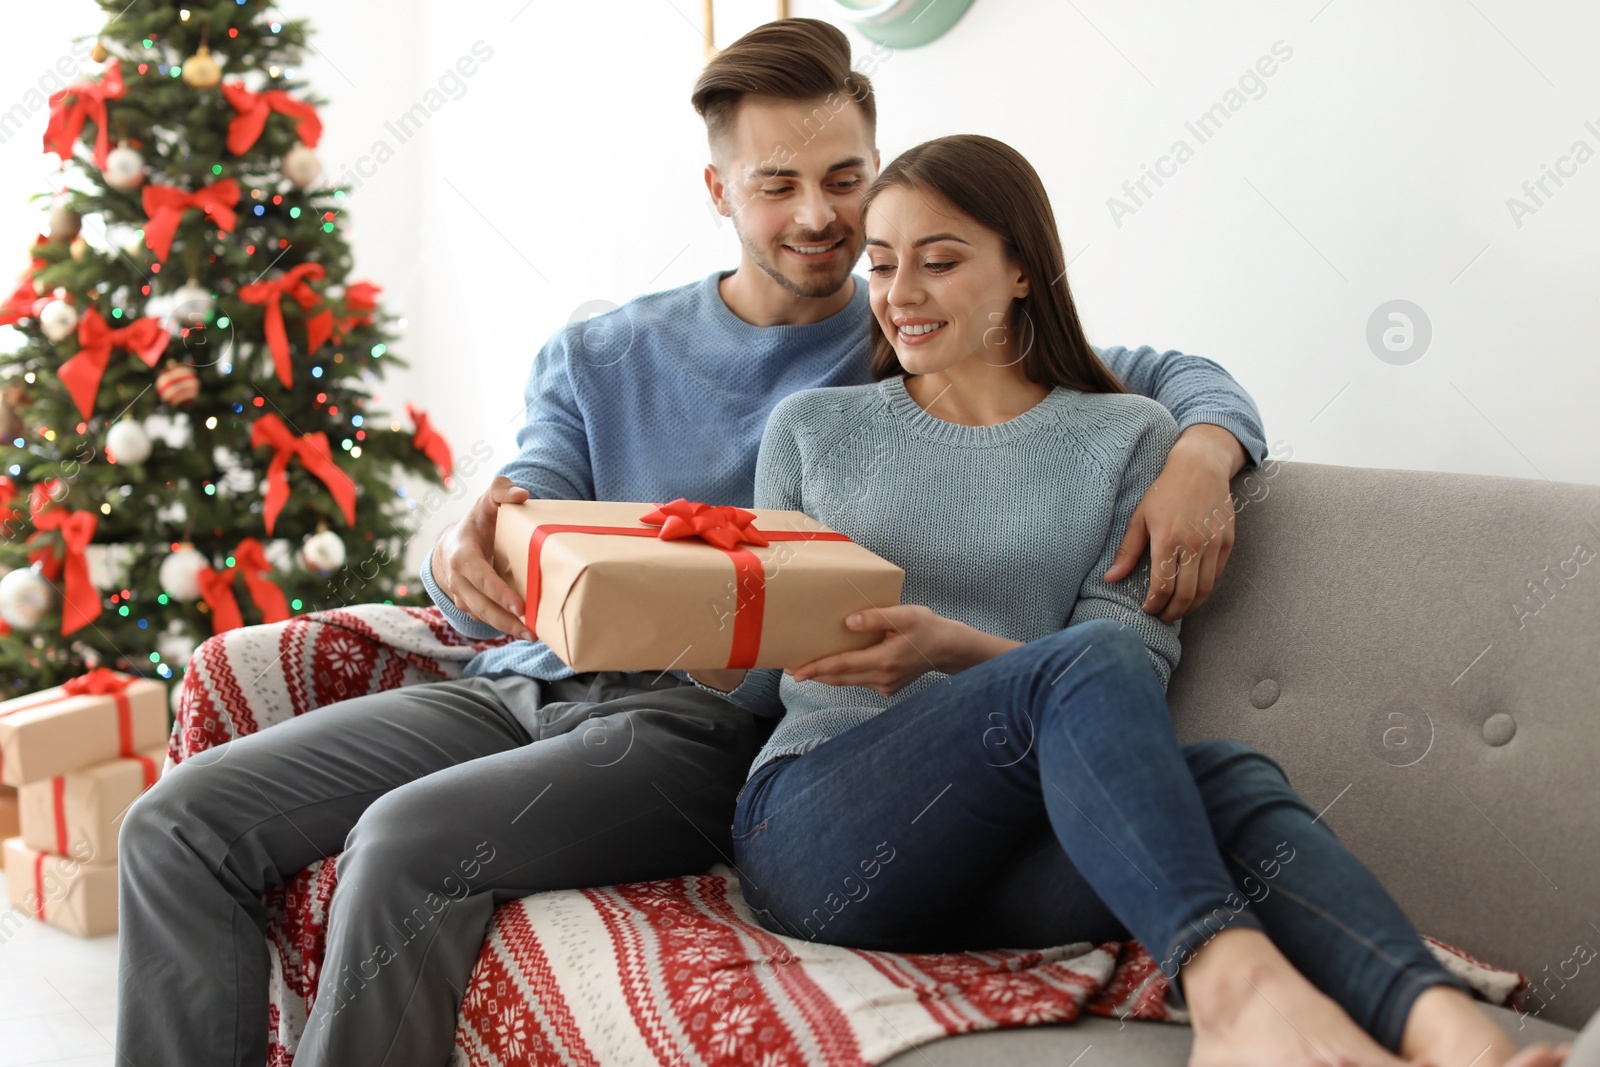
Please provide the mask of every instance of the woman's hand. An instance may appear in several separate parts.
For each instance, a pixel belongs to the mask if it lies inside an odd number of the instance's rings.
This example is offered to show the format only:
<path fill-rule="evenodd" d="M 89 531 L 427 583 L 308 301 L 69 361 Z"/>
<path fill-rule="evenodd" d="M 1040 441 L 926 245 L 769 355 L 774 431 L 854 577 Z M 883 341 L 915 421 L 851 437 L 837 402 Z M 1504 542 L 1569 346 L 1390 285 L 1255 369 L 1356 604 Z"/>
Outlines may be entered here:
<path fill-rule="evenodd" d="M 867 687 L 887 696 L 893 694 L 931 669 L 953 674 L 1020 644 L 984 633 L 958 621 L 942 617 L 924 605 L 899 605 L 850 615 L 845 621 L 846 628 L 859 631 L 883 630 L 883 640 L 867 648 L 823 657 L 789 671 L 796 681 L 814 680 L 829 685 Z"/>

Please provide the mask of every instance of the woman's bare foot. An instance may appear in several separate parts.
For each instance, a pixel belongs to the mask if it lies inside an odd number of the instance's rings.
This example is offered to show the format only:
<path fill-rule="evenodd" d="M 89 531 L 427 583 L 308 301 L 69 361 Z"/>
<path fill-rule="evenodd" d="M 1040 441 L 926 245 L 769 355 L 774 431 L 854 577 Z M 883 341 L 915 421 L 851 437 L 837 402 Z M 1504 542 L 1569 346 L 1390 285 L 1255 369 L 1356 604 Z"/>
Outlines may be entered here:
<path fill-rule="evenodd" d="M 1424 990 L 1413 1003 L 1401 1038 L 1401 1054 L 1408 1060 L 1425 1060 L 1441 1067 L 1557 1067 L 1564 1062 L 1568 1046 L 1532 1045 L 1520 1051 L 1507 1033 L 1478 1008 L 1470 996 L 1455 987 L 1437 985 Z"/>
<path fill-rule="evenodd" d="M 1213 936 L 1181 970 L 1182 989 L 1190 1010 L 1194 1036 L 1188 1067 L 1404 1067 L 1404 1063 L 1360 1028 L 1336 1002 L 1321 992 L 1293 967 L 1264 933 L 1249 927 L 1232 927 Z M 1437 1064 L 1433 1067 L 1467 1067 L 1463 1064 Z"/>

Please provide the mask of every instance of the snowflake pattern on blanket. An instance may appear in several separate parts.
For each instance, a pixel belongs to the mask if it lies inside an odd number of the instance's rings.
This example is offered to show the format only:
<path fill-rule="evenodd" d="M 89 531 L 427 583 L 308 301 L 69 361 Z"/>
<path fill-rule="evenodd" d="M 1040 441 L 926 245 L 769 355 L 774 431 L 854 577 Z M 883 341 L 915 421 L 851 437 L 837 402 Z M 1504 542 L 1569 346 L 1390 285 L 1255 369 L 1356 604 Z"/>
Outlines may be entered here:
<path fill-rule="evenodd" d="M 1184 1024 L 1187 1015 L 1166 1003 L 1168 982 L 1138 941 L 1075 944 L 1040 950 L 917 954 L 873 952 L 821 945 L 773 934 L 754 922 L 731 871 L 719 867 L 706 874 L 633 885 L 537 894 L 498 909 L 464 996 L 455 1037 L 454 1067 L 648 1063 L 711 1067 L 866 1067 L 943 1036 L 1008 1027 L 1073 1022 L 1083 1014 Z M 172 762 L 351 696 L 459 676 L 476 652 L 507 641 L 478 642 L 462 637 L 437 610 L 365 605 L 230 631 L 204 642 L 189 663 L 168 751 Z M 330 904 L 337 885 L 337 856 L 311 865 L 267 896 L 270 1067 L 289 1067 L 315 997 Z M 1526 976 L 1488 965 L 1432 938 L 1424 938 L 1436 957 L 1487 1001 L 1521 1009 Z"/>

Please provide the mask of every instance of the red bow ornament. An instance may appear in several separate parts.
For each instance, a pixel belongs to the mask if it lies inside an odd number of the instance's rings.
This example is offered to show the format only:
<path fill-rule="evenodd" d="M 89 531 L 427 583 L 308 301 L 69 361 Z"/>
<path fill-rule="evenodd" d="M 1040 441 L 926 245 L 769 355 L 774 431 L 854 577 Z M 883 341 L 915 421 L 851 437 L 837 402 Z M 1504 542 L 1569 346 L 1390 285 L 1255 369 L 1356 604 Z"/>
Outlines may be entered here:
<path fill-rule="evenodd" d="M 192 209 L 200 210 L 221 230 L 231 233 L 235 230 L 236 216 L 233 206 L 240 200 L 240 190 L 237 182 L 229 176 L 191 193 L 173 186 L 146 184 L 142 192 L 143 208 L 149 219 L 144 228 L 145 242 L 160 262 L 166 262 L 178 226 L 185 211 Z"/>
<path fill-rule="evenodd" d="M 85 121 L 92 119 L 97 127 L 93 164 L 98 168 L 104 170 L 108 149 L 106 100 L 122 98 L 124 91 L 119 59 L 113 58 L 107 63 L 100 83 L 80 83 L 55 92 L 49 98 L 50 115 L 43 141 L 43 151 L 56 153 L 64 162 L 71 158 Z"/>
<path fill-rule="evenodd" d="M 92 416 L 95 399 L 114 348 L 124 348 L 150 367 L 154 367 L 170 340 L 170 335 L 157 319 L 150 317 L 141 318 L 122 328 L 112 329 L 94 307 L 84 310 L 78 325 L 79 352 L 60 367 L 59 375 L 85 421 Z"/>
<path fill-rule="evenodd" d="M 373 312 L 377 309 L 377 295 L 382 288 L 366 280 L 347 285 L 344 292 L 343 301 L 347 310 L 355 313 L 341 318 L 338 323 L 338 333 L 342 336 L 358 325 L 370 324 Z"/>
<path fill-rule="evenodd" d="M 227 147 L 230 153 L 238 156 L 249 150 L 260 136 L 270 113 L 274 111 L 296 120 L 298 138 L 309 148 L 316 148 L 322 131 L 322 124 L 313 106 L 293 98 L 285 91 L 277 90 L 255 93 L 246 89 L 241 82 L 223 83 L 221 90 L 226 100 L 238 113 L 228 126 Z"/>
<path fill-rule="evenodd" d="M 264 502 L 264 517 L 267 534 L 272 534 L 276 519 L 290 496 L 286 467 L 292 458 L 299 458 L 305 469 L 324 483 L 342 511 L 347 525 L 354 526 L 356 485 L 334 462 L 324 432 L 313 432 L 296 438 L 279 417 L 269 412 L 256 420 L 251 429 L 252 447 L 271 446 L 275 451 L 267 470 L 267 491 Z"/>
<path fill-rule="evenodd" d="M 246 538 L 240 542 L 233 554 L 235 565 L 219 572 L 208 566 L 201 568 L 198 577 L 202 597 L 211 609 L 214 633 L 221 633 L 244 626 L 239 606 L 233 590 L 233 581 L 236 573 L 243 576 L 247 590 L 261 613 L 263 623 L 285 621 L 291 616 L 283 591 L 270 578 L 271 563 L 266 559 L 263 546 L 255 538 Z"/>
<path fill-rule="evenodd" d="M 9 506 L 11 501 L 17 497 L 17 489 L 15 483 L 9 475 L 0 475 L 0 526 L 20 516 L 21 512 Z M 10 635 L 11 631 L 9 626 L 4 619 L 0 619 L 0 636 Z M 7 531 L 0 530 L 0 534 Z"/>
<path fill-rule="evenodd" d="M 658 536 L 665 541 L 697 538 L 725 551 L 733 549 L 743 542 L 763 547 L 769 545 L 768 539 L 753 525 L 756 517 L 753 513 L 734 506 L 708 504 L 680 498 L 659 507 L 639 519 L 644 523 L 661 526 Z"/>
<path fill-rule="evenodd" d="M 38 532 L 59 531 L 63 544 L 60 555 L 51 552 L 46 576 L 53 579 L 56 568 L 64 566 L 64 583 L 61 632 L 64 637 L 87 625 L 100 615 L 102 610 L 101 598 L 91 579 L 85 551 L 97 528 L 98 516 L 92 512 L 82 511 L 72 512 L 65 508 L 53 508 L 32 515 L 33 524 Z"/>
<path fill-rule="evenodd" d="M 238 296 L 247 303 L 265 305 L 265 335 L 273 357 L 279 380 L 287 389 L 293 385 L 292 368 L 282 310 L 282 301 L 285 295 L 297 302 L 304 312 L 321 299 L 308 282 L 322 279 L 326 273 L 323 265 L 316 263 L 302 263 L 272 280 L 252 283 L 239 289 Z M 331 337 L 334 320 L 332 310 L 325 309 L 306 318 L 308 354 L 313 353 Z"/>
<path fill-rule="evenodd" d="M 444 484 L 448 487 L 453 463 L 452 451 L 444 437 L 435 429 L 426 413 L 408 403 L 406 407 L 407 413 L 414 425 L 413 446 L 434 462 Z"/>
<path fill-rule="evenodd" d="M 50 297 L 37 294 L 32 277 L 47 265 L 47 260 L 38 256 L 32 256 L 28 269 L 23 272 L 14 291 L 0 307 L 0 325 L 11 325 L 24 318 L 35 317 Z M 35 240 L 34 248 L 49 244 L 48 238 L 41 234 Z"/>

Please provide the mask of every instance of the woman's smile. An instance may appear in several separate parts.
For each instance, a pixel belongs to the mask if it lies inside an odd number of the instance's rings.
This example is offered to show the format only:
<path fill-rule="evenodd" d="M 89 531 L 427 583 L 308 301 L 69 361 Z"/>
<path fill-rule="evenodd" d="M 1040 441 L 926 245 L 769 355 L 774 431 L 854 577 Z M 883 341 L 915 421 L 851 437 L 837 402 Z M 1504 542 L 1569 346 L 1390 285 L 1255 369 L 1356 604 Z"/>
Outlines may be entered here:
<path fill-rule="evenodd" d="M 899 342 L 908 345 L 921 345 L 929 342 L 936 336 L 941 334 L 943 329 L 948 326 L 948 321 L 923 317 L 907 317 L 894 318 L 893 323 L 896 329 L 896 335 Z"/>

